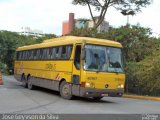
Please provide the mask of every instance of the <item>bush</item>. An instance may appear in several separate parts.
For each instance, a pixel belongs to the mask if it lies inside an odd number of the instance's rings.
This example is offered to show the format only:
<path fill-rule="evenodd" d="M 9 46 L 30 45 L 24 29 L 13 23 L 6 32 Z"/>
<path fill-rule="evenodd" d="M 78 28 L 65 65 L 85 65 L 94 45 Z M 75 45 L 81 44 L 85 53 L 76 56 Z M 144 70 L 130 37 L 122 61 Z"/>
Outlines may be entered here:
<path fill-rule="evenodd" d="M 127 63 L 126 72 L 127 77 L 126 81 L 126 85 L 128 85 L 128 91 L 132 93 L 143 95 L 149 95 L 156 96 L 160 96 L 160 76 L 159 78 L 160 74 L 160 52 L 156 52 L 152 55 L 147 57 L 143 60 L 141 62 Z"/>

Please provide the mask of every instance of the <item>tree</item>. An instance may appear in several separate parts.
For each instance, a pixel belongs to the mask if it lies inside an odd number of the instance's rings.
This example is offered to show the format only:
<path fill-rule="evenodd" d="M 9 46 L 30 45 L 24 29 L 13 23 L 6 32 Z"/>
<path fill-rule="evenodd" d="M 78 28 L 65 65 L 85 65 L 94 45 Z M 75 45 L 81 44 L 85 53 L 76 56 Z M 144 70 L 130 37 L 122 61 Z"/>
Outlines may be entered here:
<path fill-rule="evenodd" d="M 123 45 L 124 49 L 125 56 L 127 61 L 133 61 L 138 62 L 145 58 L 145 56 L 151 54 L 153 49 L 155 46 L 155 38 L 152 38 L 151 36 L 152 34 L 151 29 L 142 27 L 138 25 L 134 25 L 132 26 L 124 26 L 117 28 L 113 28 L 106 33 L 100 33 L 95 36 L 98 38 L 100 38 L 113 40 L 119 42 Z"/>
<path fill-rule="evenodd" d="M 20 35 L 14 32 L 4 31 L 0 31 L 0 68 L 4 66 L 6 66 L 7 71 L 12 70 L 14 66 L 15 54 L 16 48 L 21 46 L 34 44 L 39 43 L 40 43 L 45 39 L 54 38 L 57 36 L 53 34 L 47 34 L 43 37 L 39 37 L 29 36 Z"/>
<path fill-rule="evenodd" d="M 80 29 L 74 29 L 71 33 L 70 35 L 74 36 L 87 37 L 96 37 L 97 33 L 97 30 L 96 29 L 82 28 Z"/>
<path fill-rule="evenodd" d="M 108 9 L 108 8 L 113 7 L 117 10 L 122 11 L 120 12 L 124 15 L 130 15 L 130 14 L 132 15 L 138 13 L 136 12 L 140 12 L 142 7 L 146 7 L 147 5 L 151 4 L 151 0 L 74 0 L 71 2 L 75 5 L 77 5 L 88 6 L 90 13 L 92 19 L 94 23 L 94 27 L 95 29 L 98 28 L 98 27 L 103 21 L 105 17 L 106 13 Z M 93 14 L 92 7 L 94 7 L 96 11 L 100 12 L 98 17 L 95 18 Z M 95 19 L 97 18 L 97 20 Z"/>
<path fill-rule="evenodd" d="M 144 57 L 146 58 L 139 62 L 131 62 L 127 63 L 126 70 L 126 82 L 128 86 L 129 89 L 128 89 L 130 93 L 140 94 L 141 95 L 145 95 L 160 96 L 160 80 L 159 76 L 160 72 L 160 60 L 159 62 L 160 56 L 160 47 L 155 47 L 155 48 L 151 55 Z"/>

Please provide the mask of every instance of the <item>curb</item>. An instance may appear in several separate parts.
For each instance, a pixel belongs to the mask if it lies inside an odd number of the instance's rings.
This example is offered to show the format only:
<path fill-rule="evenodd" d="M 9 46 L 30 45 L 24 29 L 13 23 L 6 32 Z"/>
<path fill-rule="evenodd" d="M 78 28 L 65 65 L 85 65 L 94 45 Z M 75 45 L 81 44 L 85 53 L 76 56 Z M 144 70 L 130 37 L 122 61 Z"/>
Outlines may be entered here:
<path fill-rule="evenodd" d="M 131 95 L 125 95 L 127 94 L 123 95 L 123 98 L 128 98 L 137 99 L 150 100 L 160 101 L 160 97 L 155 97 L 145 96 Z"/>

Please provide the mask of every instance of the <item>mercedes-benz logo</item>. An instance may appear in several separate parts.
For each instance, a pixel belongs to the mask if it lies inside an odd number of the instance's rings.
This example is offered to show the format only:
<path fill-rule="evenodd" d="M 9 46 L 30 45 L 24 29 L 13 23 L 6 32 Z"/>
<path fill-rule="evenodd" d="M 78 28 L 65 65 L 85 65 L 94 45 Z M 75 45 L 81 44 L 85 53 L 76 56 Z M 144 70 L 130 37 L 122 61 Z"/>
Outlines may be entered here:
<path fill-rule="evenodd" d="M 108 88 L 110 86 L 107 84 L 106 83 L 105 88 Z"/>

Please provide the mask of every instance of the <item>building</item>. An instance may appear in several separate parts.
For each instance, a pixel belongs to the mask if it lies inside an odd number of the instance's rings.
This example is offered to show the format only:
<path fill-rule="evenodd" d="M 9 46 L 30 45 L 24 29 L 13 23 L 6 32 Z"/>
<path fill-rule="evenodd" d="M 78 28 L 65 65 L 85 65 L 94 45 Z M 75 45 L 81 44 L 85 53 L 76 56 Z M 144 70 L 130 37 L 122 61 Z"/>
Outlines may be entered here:
<path fill-rule="evenodd" d="M 109 24 L 110 23 L 104 20 L 98 27 L 97 30 L 99 32 L 108 32 L 109 28 L 110 28 Z M 88 28 L 93 28 L 94 27 L 94 23 L 93 20 L 89 20 L 88 23 Z M 98 22 L 98 18 L 100 17 L 94 17 L 95 21 Z"/>
<path fill-rule="evenodd" d="M 21 28 L 22 32 L 19 33 L 22 35 L 26 35 L 27 36 L 32 35 L 30 36 L 40 37 L 44 36 L 43 31 L 35 29 L 31 29 L 30 27 L 23 27 Z"/>
<path fill-rule="evenodd" d="M 74 13 L 69 13 L 69 21 L 64 21 L 62 27 L 62 35 L 66 35 L 71 33 L 71 32 L 74 28 L 75 24 Z"/>
<path fill-rule="evenodd" d="M 81 29 L 82 28 L 88 28 L 88 21 L 90 20 L 84 19 L 76 19 L 75 22 L 75 28 Z"/>
<path fill-rule="evenodd" d="M 73 30 L 75 28 L 81 29 L 84 28 L 92 28 L 94 27 L 94 23 L 93 20 L 83 19 L 75 19 L 74 17 L 74 13 L 69 13 L 69 19 L 68 21 L 64 21 L 62 27 L 62 35 L 66 35 L 70 34 Z M 104 20 L 99 26 L 97 29 L 98 32 L 107 32 L 109 30 L 110 26 L 109 27 L 109 22 L 108 22 Z M 98 17 L 95 17 L 96 22 L 98 19 Z"/>

